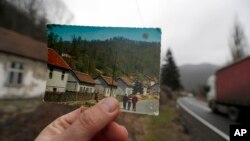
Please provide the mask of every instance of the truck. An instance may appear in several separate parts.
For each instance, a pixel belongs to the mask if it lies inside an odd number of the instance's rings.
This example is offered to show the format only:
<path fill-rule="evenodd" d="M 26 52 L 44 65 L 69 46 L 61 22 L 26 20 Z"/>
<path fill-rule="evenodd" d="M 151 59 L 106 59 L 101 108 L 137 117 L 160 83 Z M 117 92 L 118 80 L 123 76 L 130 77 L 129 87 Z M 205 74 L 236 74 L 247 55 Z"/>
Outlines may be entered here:
<path fill-rule="evenodd" d="M 213 75 L 208 78 L 208 82 L 209 90 L 207 94 L 208 105 L 213 113 L 222 113 L 227 114 L 230 119 L 236 121 L 240 120 L 244 117 L 249 117 L 250 107 L 250 56 L 249 56 L 236 62 L 226 66 L 216 71 L 214 75 Z"/>

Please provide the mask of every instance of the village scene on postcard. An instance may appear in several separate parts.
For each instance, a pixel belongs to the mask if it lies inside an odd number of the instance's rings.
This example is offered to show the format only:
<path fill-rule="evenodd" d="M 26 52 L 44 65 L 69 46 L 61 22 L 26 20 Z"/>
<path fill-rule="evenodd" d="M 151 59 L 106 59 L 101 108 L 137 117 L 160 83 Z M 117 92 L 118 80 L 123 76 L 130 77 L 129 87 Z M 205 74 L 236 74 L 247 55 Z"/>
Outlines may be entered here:
<path fill-rule="evenodd" d="M 160 58 L 160 38 L 161 34 L 160 29 L 152 28 L 125 28 L 103 27 L 71 26 L 57 25 L 47 25 L 48 33 L 47 41 L 48 45 L 48 75 L 46 87 L 46 92 L 44 98 L 45 102 L 53 102 L 70 105 L 81 105 L 89 107 L 92 106 L 105 97 L 114 97 L 119 101 L 121 110 L 126 112 L 146 114 L 158 114 L 159 106 L 159 98 L 160 89 L 159 80 Z"/>

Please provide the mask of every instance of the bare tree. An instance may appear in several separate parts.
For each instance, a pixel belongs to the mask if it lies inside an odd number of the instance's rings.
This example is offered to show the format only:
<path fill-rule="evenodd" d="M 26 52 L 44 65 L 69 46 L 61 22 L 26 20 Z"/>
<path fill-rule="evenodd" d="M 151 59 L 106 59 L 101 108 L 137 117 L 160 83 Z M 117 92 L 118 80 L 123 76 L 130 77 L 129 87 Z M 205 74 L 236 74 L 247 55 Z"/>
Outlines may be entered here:
<path fill-rule="evenodd" d="M 31 19 L 35 21 L 35 23 L 39 24 L 39 23 L 44 21 L 45 18 L 48 23 L 55 23 L 66 24 L 71 22 L 73 18 L 73 14 L 69 11 L 66 5 L 60 0 L 6 0 L 17 6 L 20 10 L 24 10 L 29 16 Z"/>
<path fill-rule="evenodd" d="M 64 4 L 61 0 L 0 0 L 0 15 L 1 19 L 0 22 L 0 26 L 17 32 L 25 35 L 33 37 L 35 39 L 45 42 L 46 40 L 46 23 L 50 23 L 69 24 L 73 17 L 71 13 Z"/>
<path fill-rule="evenodd" d="M 234 62 L 239 60 L 240 59 L 241 59 L 246 56 L 246 50 L 245 52 L 247 45 L 247 43 L 246 43 L 244 31 L 240 23 L 236 20 L 233 30 L 232 37 L 230 41 L 230 48 L 233 61 Z"/>

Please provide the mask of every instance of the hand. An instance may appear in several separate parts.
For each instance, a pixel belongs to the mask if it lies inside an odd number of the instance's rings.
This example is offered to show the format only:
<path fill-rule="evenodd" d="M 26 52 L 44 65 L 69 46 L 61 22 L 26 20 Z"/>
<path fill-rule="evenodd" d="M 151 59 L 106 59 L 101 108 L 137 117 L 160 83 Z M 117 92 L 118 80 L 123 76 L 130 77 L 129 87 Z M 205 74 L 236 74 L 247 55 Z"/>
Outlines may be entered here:
<path fill-rule="evenodd" d="M 119 105 L 117 100 L 113 98 L 105 98 L 98 103 L 94 106 L 88 109 L 82 107 L 78 109 L 60 117 L 47 126 L 40 134 L 35 141 L 93 141 L 126 141 L 128 138 L 128 134 L 127 129 L 113 121 L 119 113 Z"/>

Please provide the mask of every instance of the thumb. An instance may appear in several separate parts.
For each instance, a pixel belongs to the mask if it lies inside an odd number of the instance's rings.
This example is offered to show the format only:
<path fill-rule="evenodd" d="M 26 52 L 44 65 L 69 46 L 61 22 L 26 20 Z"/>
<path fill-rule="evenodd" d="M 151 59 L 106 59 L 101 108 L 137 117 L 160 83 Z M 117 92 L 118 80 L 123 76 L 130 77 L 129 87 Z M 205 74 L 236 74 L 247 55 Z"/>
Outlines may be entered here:
<path fill-rule="evenodd" d="M 78 119 L 73 123 L 71 127 L 66 130 L 63 136 L 63 140 L 72 140 L 76 141 L 81 140 L 88 141 L 90 140 L 100 131 L 111 122 L 112 122 L 119 112 L 119 106 L 118 101 L 114 98 L 109 97 L 102 100 L 97 104 L 91 108 L 88 109 L 83 111 L 80 115 Z"/>

